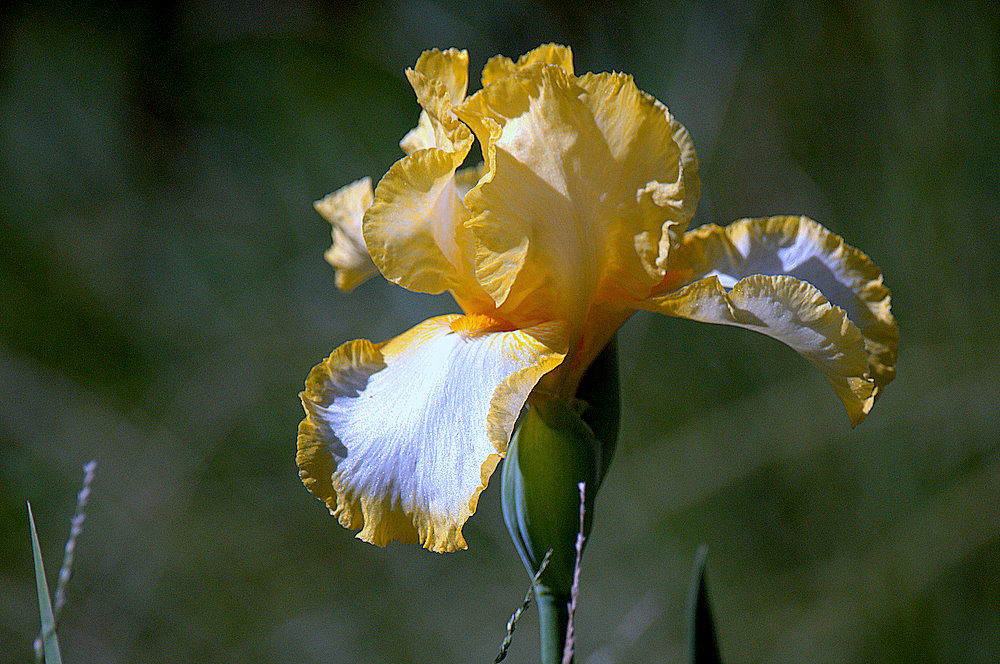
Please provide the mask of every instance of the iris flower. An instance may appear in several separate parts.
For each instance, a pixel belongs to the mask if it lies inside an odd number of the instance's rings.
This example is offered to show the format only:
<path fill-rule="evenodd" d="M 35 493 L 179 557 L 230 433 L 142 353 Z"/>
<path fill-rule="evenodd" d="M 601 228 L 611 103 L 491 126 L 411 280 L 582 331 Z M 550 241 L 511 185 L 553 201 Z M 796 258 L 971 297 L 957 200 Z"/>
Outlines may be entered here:
<path fill-rule="evenodd" d="M 570 49 L 546 44 L 514 61 L 497 55 L 484 66 L 480 91 L 467 96 L 467 53 L 455 50 L 425 52 L 407 74 L 422 109 L 417 127 L 400 142 L 405 154 L 373 189 L 365 178 L 317 202 L 317 209 L 333 224 L 333 244 L 326 257 L 337 269 L 337 285 L 347 291 L 377 272 L 407 290 L 451 294 L 465 313 L 434 317 L 383 343 L 357 339 L 341 346 L 311 372 L 301 397 L 307 415 L 299 428 L 297 461 L 303 482 L 346 528 L 361 529 L 357 537 L 380 546 L 399 539 L 442 553 L 467 547 L 461 531 L 508 445 L 520 411 L 534 399 L 553 398 L 571 403 L 584 372 L 630 316 L 640 310 L 755 330 L 786 343 L 821 371 L 846 408 L 852 426 L 862 421 L 894 373 L 898 333 L 880 272 L 868 257 L 813 221 L 800 216 L 741 220 L 724 227 L 708 225 L 688 231 L 700 194 L 697 160 L 690 136 L 661 103 L 635 86 L 631 77 L 620 73 L 574 74 Z M 485 162 L 480 167 L 461 168 L 477 139 Z"/>

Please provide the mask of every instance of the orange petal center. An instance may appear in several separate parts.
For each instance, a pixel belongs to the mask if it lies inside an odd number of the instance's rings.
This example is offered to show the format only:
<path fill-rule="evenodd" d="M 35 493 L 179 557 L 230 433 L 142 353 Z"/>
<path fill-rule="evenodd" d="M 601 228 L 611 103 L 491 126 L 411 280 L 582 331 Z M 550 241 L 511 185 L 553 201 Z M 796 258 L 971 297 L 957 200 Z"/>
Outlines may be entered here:
<path fill-rule="evenodd" d="M 470 339 L 497 332 L 504 332 L 516 330 L 516 326 L 505 320 L 488 314 L 472 313 L 455 319 L 449 326 L 452 331 L 459 334 L 465 339 Z"/>

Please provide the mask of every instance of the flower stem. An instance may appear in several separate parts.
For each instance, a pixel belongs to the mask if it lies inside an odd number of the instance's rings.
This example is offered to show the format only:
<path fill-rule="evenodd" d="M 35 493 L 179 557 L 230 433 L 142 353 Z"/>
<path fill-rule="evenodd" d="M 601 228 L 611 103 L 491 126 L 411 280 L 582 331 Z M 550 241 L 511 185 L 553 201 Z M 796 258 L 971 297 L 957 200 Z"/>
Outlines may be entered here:
<path fill-rule="evenodd" d="M 540 586 L 536 588 L 536 599 L 539 611 L 541 646 L 541 664 L 560 664 L 563 660 L 563 654 L 566 643 L 567 629 L 569 618 L 569 605 L 570 597 L 566 594 L 553 592 L 547 588 Z"/>

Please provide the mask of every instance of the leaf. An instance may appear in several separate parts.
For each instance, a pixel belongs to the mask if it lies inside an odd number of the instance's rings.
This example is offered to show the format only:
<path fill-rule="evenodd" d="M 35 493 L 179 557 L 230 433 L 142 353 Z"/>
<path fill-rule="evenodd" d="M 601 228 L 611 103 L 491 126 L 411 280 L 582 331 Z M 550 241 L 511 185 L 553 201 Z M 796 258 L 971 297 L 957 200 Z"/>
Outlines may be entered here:
<path fill-rule="evenodd" d="M 691 664 L 721 664 L 722 661 L 713 617 L 709 600 L 705 570 L 705 565 L 707 554 L 707 546 L 701 545 L 696 552 L 695 575 L 691 593 Z"/>

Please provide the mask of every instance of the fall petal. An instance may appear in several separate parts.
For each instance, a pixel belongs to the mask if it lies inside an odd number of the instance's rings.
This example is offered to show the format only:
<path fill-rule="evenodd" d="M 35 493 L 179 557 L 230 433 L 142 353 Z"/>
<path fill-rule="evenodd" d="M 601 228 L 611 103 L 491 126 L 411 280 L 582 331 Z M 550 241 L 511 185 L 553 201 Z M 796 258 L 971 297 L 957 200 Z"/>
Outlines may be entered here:
<path fill-rule="evenodd" d="M 786 343 L 820 370 L 846 407 L 852 426 L 860 423 L 873 405 L 876 394 L 876 386 L 868 371 L 867 357 L 861 333 L 841 308 L 833 306 L 815 287 L 792 277 L 754 275 L 738 281 L 729 290 L 723 287 L 718 277 L 712 276 L 693 283 L 671 294 L 654 298 L 642 303 L 641 308 L 670 315 L 704 322 L 731 325 L 760 332 Z"/>
<path fill-rule="evenodd" d="M 894 377 L 899 332 L 890 310 L 890 293 L 883 283 L 881 272 L 864 253 L 846 244 L 843 239 L 807 217 L 789 216 L 740 220 L 726 227 L 704 226 L 684 235 L 671 257 L 671 266 L 691 270 L 692 280 L 716 274 L 724 287 L 730 287 L 738 280 L 753 274 L 792 276 L 815 287 L 834 305 L 842 309 L 863 335 L 869 375 L 874 383 L 876 396 Z"/>
<path fill-rule="evenodd" d="M 395 540 L 418 543 L 439 553 L 466 547 L 461 528 L 476 507 L 479 495 L 503 454 L 519 411 L 538 379 L 562 360 L 563 351 L 552 349 L 561 342 L 552 329 L 514 330 L 488 317 L 444 316 L 428 320 L 393 340 L 377 345 L 362 339 L 343 345 L 310 373 L 302 399 L 307 416 L 300 426 L 297 460 L 303 482 L 346 527 L 362 529 L 357 537 L 381 546 Z"/>

